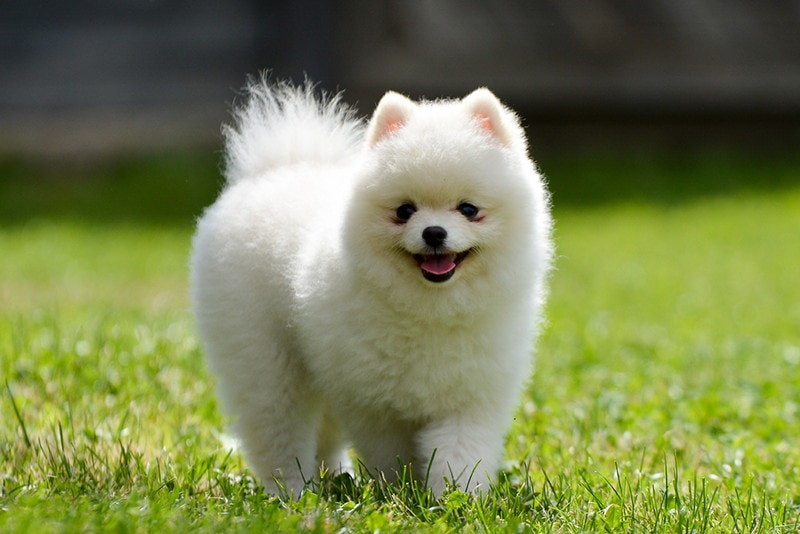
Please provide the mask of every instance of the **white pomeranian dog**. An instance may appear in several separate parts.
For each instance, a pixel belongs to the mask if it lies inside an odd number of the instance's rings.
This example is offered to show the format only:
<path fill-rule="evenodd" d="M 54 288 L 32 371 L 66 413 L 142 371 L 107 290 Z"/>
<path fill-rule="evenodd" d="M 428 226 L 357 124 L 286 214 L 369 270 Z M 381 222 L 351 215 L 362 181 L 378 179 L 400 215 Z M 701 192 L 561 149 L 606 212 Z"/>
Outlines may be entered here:
<path fill-rule="evenodd" d="M 191 293 L 201 339 L 217 381 L 222 407 L 232 419 L 246 459 L 268 491 L 298 494 L 320 470 L 351 470 L 350 445 L 368 472 L 393 478 L 403 466 L 439 495 L 451 484 L 470 490 L 486 490 L 502 459 L 506 433 L 532 366 L 533 343 L 539 328 L 552 254 L 550 203 L 542 178 L 527 154 L 527 140 L 516 116 L 487 89 L 478 89 L 461 100 L 415 102 L 392 91 L 383 97 L 366 127 L 336 98 L 317 98 L 311 85 L 270 84 L 264 78 L 250 82 L 246 104 L 235 113 L 235 125 L 226 129 L 226 186 L 215 203 L 199 218 L 191 260 Z"/>

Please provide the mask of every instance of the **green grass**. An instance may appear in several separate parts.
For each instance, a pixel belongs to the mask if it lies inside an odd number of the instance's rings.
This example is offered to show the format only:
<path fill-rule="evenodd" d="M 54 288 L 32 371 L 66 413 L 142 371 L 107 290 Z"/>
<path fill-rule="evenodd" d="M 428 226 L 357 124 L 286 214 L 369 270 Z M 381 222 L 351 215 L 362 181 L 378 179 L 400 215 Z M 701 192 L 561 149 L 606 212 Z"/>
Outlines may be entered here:
<path fill-rule="evenodd" d="M 696 156 L 655 158 L 585 157 L 542 162 L 555 192 L 558 256 L 548 309 L 549 324 L 538 345 L 537 370 L 508 439 L 508 465 L 494 491 L 479 499 L 454 491 L 437 501 L 414 486 L 329 478 L 294 502 L 264 495 L 253 483 L 240 457 L 227 451 L 219 433 L 224 429 L 188 309 L 186 265 L 193 218 L 218 189 L 215 156 L 180 155 L 109 163 L 99 168 L 56 168 L 15 161 L 0 166 L 0 532 L 303 531 L 593 531 L 794 532 L 800 528 L 800 228 L 800 161 L 795 157 Z"/>

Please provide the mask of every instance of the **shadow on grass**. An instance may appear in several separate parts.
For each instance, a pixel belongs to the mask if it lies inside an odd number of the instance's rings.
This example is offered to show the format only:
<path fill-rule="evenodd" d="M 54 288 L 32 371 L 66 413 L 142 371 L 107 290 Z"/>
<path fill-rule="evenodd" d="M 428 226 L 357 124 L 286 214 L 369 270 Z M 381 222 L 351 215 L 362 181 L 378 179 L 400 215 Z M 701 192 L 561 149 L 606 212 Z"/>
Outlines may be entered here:
<path fill-rule="evenodd" d="M 688 153 L 647 153 L 634 151 L 627 155 L 594 154 L 586 153 L 570 156 L 563 154 L 538 162 L 547 179 L 556 207 L 586 207 L 623 202 L 637 202 L 671 205 L 706 197 L 725 196 L 742 192 L 782 190 L 800 185 L 800 153 L 783 151 L 772 153 L 738 153 L 733 151 Z"/>
<path fill-rule="evenodd" d="M 221 154 L 210 149 L 202 151 L 118 158 L 101 162 L 59 163 L 7 158 L 0 160 L 0 225 L 11 226 L 38 219 L 75 220 L 91 223 L 122 223 L 191 226 L 204 207 L 213 202 L 223 184 L 220 172 Z M 683 154 L 655 154 L 632 151 L 628 154 L 588 153 L 570 154 L 562 153 L 546 156 L 538 162 L 548 180 L 556 208 L 587 207 L 623 202 L 675 204 L 701 197 L 732 194 L 742 191 L 765 191 L 793 187 L 800 184 L 800 153 L 744 154 L 730 152 Z"/>
<path fill-rule="evenodd" d="M 103 161 L 83 162 L 70 161 L 59 163 L 49 160 L 41 162 L 29 159 L 7 158 L 0 160 L 0 225 L 10 226 L 38 219 L 75 220 L 93 223 L 142 223 L 158 225 L 192 225 L 204 207 L 213 202 L 223 184 L 220 171 L 222 158 L 219 152 L 203 151 L 126 157 Z"/>

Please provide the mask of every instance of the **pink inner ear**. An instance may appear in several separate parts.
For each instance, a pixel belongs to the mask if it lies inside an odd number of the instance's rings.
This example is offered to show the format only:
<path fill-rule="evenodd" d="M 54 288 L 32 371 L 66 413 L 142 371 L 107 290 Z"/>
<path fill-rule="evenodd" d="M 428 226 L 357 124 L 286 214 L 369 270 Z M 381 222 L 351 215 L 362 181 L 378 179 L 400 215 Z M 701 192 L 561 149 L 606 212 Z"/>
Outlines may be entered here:
<path fill-rule="evenodd" d="M 404 122 L 399 119 L 391 119 L 387 121 L 385 126 L 384 133 L 388 133 L 393 132 L 400 128 Z"/>
<path fill-rule="evenodd" d="M 493 135 L 495 134 L 495 129 L 489 114 L 477 113 L 474 116 L 478 121 L 480 128 Z"/>

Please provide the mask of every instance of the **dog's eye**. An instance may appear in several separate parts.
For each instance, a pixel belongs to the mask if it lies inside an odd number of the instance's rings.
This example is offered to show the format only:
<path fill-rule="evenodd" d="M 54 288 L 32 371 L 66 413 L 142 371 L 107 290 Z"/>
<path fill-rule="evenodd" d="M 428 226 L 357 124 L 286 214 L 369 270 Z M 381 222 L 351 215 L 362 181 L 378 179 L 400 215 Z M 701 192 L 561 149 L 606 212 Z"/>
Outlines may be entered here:
<path fill-rule="evenodd" d="M 404 222 L 409 220 L 417 210 L 413 204 L 407 203 L 398 207 L 396 211 L 396 216 L 398 220 Z"/>
<path fill-rule="evenodd" d="M 463 202 L 457 206 L 457 210 L 468 219 L 472 220 L 477 216 L 479 212 L 479 208 L 478 208 L 472 204 L 467 202 Z"/>

